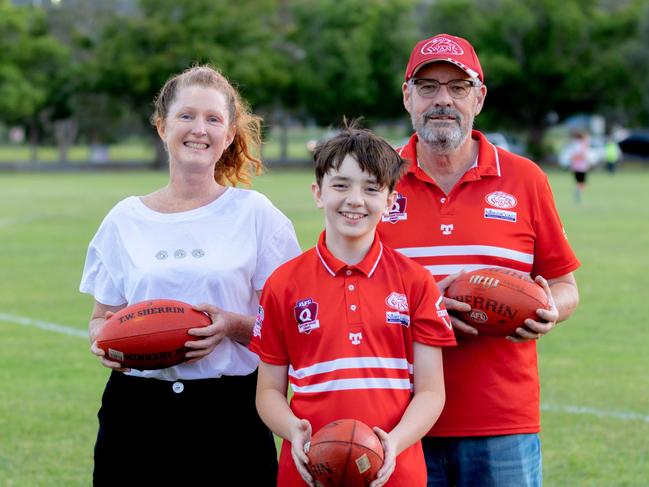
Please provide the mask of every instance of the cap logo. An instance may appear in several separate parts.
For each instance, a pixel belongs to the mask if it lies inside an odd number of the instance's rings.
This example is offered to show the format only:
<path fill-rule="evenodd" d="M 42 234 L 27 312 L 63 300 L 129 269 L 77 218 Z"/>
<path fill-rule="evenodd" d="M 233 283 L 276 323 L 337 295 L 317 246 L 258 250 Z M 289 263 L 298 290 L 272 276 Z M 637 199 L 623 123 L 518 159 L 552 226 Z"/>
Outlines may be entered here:
<path fill-rule="evenodd" d="M 459 56 L 464 54 L 464 52 L 460 45 L 450 39 L 443 37 L 435 37 L 423 46 L 420 52 L 425 55 L 437 54 Z"/>

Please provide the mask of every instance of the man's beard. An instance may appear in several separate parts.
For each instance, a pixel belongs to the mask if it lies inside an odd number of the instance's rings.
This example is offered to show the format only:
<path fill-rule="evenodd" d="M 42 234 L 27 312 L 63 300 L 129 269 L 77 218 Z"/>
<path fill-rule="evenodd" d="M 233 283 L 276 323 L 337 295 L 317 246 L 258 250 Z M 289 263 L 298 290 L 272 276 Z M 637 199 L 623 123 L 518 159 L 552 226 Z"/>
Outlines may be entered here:
<path fill-rule="evenodd" d="M 462 115 L 456 110 L 449 108 L 433 108 L 426 111 L 419 116 L 411 115 L 411 119 L 414 130 L 417 132 L 419 139 L 424 141 L 434 149 L 437 154 L 450 154 L 460 147 L 465 141 L 469 135 L 471 126 L 465 126 Z M 453 117 L 456 119 L 443 122 L 430 119 L 430 117 Z"/>

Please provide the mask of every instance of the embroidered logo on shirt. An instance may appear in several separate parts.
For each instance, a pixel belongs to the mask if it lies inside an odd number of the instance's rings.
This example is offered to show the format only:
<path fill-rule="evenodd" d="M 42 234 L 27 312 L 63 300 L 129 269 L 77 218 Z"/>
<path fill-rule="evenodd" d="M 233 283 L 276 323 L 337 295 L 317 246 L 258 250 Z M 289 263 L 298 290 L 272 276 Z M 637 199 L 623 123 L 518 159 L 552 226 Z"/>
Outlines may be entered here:
<path fill-rule="evenodd" d="M 485 196 L 485 200 L 488 204 L 497 208 L 506 209 L 514 208 L 517 204 L 517 200 L 514 196 L 502 191 L 496 191 L 489 194 Z"/>
<path fill-rule="evenodd" d="M 441 224 L 440 227 L 440 229 L 443 235 L 451 235 L 454 229 L 454 225 L 452 224 Z"/>
<path fill-rule="evenodd" d="M 294 308 L 294 316 L 298 325 L 298 332 L 308 334 L 313 330 L 319 328 L 319 322 L 317 319 L 318 307 L 318 303 L 314 302 L 311 297 L 297 302 Z"/>
<path fill-rule="evenodd" d="M 385 301 L 388 306 L 399 311 L 408 311 L 408 304 L 406 295 L 395 292 L 393 292 L 387 296 Z"/>
<path fill-rule="evenodd" d="M 264 312 L 263 308 L 260 304 L 258 307 L 258 311 L 253 329 L 253 336 L 261 338 L 261 333 L 264 317 Z"/>
<path fill-rule="evenodd" d="M 491 219 L 495 219 L 507 221 L 512 222 L 517 222 L 517 213 L 512 211 L 494 209 L 492 208 L 484 208 L 484 218 Z"/>
<path fill-rule="evenodd" d="M 397 223 L 399 221 L 407 220 L 406 205 L 407 207 L 407 198 L 401 194 L 399 192 L 397 196 L 393 205 L 386 216 L 385 213 L 382 217 L 382 222 L 389 222 L 393 224 Z"/>
<path fill-rule="evenodd" d="M 349 340 L 350 340 L 353 345 L 360 345 L 361 341 L 363 337 L 361 332 L 355 333 L 350 332 L 348 335 Z"/>

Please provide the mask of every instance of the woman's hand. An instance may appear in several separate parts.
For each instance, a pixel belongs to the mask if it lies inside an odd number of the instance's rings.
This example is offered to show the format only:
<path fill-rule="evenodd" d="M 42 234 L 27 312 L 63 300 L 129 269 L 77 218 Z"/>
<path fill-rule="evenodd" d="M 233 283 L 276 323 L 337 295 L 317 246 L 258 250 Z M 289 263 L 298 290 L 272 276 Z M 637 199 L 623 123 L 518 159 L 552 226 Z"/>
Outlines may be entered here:
<path fill-rule="evenodd" d="M 90 349 L 93 354 L 99 357 L 103 366 L 120 372 L 126 372 L 130 371 L 130 368 L 123 368 L 119 362 L 112 361 L 106 358 L 104 350 L 98 347 L 96 338 L 98 331 L 101 327 L 105 321 L 109 320 L 115 313 L 111 311 L 107 311 L 104 313 L 103 322 L 99 325 L 96 326 L 92 329 L 96 332 L 92 334 L 91 339 L 92 341 Z"/>
<path fill-rule="evenodd" d="M 235 318 L 228 312 L 211 304 L 202 303 L 193 307 L 195 310 L 207 313 L 213 323 L 207 326 L 189 329 L 188 334 L 199 338 L 193 341 L 187 341 L 184 346 L 192 350 L 185 354 L 188 363 L 194 363 L 203 358 L 213 351 L 216 346 L 227 336 L 230 324 Z"/>

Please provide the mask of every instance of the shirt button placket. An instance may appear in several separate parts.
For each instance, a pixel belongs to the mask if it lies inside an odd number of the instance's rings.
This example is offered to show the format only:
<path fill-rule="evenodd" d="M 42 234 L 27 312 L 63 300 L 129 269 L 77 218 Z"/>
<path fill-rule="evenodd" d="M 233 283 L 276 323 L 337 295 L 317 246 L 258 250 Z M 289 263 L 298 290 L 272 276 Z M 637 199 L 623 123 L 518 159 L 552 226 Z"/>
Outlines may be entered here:
<path fill-rule="evenodd" d="M 345 300 L 347 311 L 347 320 L 349 324 L 359 324 L 361 320 L 359 305 L 360 300 L 358 290 L 358 276 L 351 277 L 354 272 L 348 268 L 345 272 L 346 277 L 345 280 Z"/>

